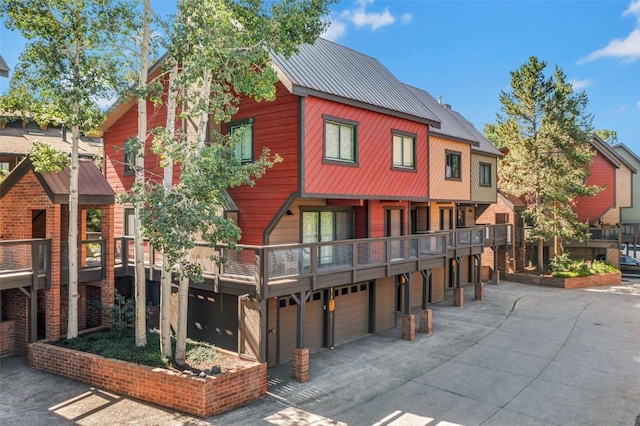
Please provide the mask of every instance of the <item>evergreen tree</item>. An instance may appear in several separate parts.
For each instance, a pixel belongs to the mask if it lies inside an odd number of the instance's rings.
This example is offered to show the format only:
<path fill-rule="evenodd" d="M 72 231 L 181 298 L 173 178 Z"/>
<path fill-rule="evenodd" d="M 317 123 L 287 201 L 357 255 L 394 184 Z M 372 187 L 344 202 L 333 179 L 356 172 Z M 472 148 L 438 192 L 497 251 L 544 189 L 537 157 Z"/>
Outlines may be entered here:
<path fill-rule="evenodd" d="M 501 91 L 500 98 L 502 114 L 498 114 L 496 127 L 488 127 L 490 137 L 495 144 L 505 149 L 505 156 L 499 163 L 499 189 L 520 198 L 527 204 L 522 216 L 533 225 L 528 235 L 528 241 L 538 243 L 538 270 L 542 271 L 544 242 L 553 238 L 553 248 L 556 255 L 562 252 L 561 240 L 583 241 L 587 235 L 587 225 L 577 221 L 577 215 L 574 209 L 576 197 L 592 196 L 600 192 L 599 188 L 586 185 L 593 153 L 589 140 L 592 130 L 592 116 L 587 112 L 588 98 L 584 92 L 575 93 L 562 70 L 556 66 L 552 76 L 548 77 L 544 74 L 547 63 L 532 56 L 527 63 L 511 73 L 511 91 Z"/>

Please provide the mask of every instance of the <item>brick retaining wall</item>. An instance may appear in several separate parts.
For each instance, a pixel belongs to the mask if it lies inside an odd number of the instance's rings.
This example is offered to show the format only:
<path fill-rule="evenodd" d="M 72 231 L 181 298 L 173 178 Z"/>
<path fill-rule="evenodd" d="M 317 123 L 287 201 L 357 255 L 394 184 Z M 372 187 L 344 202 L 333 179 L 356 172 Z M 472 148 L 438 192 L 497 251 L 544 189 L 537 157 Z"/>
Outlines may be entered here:
<path fill-rule="evenodd" d="M 508 274 L 505 278 L 507 281 L 544 286 L 569 289 L 602 286 L 616 285 L 621 283 L 621 275 L 619 272 L 610 274 L 592 275 L 584 277 L 566 278 L 560 278 L 548 276 L 532 274 Z"/>
<path fill-rule="evenodd" d="M 30 366 L 100 388 L 127 395 L 139 399 L 201 417 L 207 417 L 228 411 L 265 396 L 267 388 L 267 370 L 266 363 L 247 362 L 247 368 L 232 369 L 218 375 L 204 378 L 177 373 L 164 369 L 140 365 L 59 347 L 45 342 L 37 342 L 29 345 L 28 361 Z"/>

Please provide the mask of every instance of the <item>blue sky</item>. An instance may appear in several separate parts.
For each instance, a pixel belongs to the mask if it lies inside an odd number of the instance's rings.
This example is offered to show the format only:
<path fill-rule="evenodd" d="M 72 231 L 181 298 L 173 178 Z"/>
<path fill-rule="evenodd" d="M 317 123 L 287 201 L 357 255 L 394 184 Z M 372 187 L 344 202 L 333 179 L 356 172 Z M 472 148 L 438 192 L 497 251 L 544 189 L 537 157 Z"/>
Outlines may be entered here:
<path fill-rule="evenodd" d="M 616 130 L 620 140 L 640 156 L 640 0 L 576 1 L 518 1 L 344 0 L 332 7 L 331 25 L 324 37 L 376 58 L 402 81 L 429 91 L 435 97 L 440 96 L 481 130 L 486 122 L 495 122 L 495 114 L 500 111 L 499 92 L 510 87 L 510 71 L 517 70 L 532 54 L 547 62 L 549 74 L 557 64 L 577 89 L 586 91 L 590 101 L 589 110 L 594 116 L 594 127 Z M 24 39 L 2 27 L 0 31 L 0 51 L 10 68 L 14 68 L 24 44 Z M 152 0 L 152 6 L 162 15 L 175 8 L 176 1 Z M 0 78 L 0 92 L 6 91 L 9 80 Z"/>

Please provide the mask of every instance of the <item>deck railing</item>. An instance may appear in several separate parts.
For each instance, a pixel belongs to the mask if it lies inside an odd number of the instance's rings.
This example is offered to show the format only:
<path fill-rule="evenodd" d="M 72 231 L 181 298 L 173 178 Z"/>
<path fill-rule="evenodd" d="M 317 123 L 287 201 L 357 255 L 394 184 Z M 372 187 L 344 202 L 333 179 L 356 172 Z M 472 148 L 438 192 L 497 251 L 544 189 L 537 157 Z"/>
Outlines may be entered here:
<path fill-rule="evenodd" d="M 204 278 L 249 284 L 253 286 L 276 284 L 301 278 L 315 279 L 320 276 L 346 271 L 354 273 L 383 266 L 388 268 L 397 264 L 443 259 L 450 255 L 451 250 L 481 248 L 490 240 L 491 244 L 509 233 L 507 225 L 484 225 L 476 227 L 425 233 L 396 237 L 357 239 L 328 242 L 259 246 L 240 245 L 238 251 L 223 245 L 211 247 L 199 242 L 192 252 L 192 258 L 202 266 Z M 50 240 L 21 240 L 17 241 L 0 241 L 0 275 L 23 272 L 46 276 L 50 275 Z M 106 255 L 107 241 L 103 239 L 79 240 L 79 278 L 81 282 L 104 278 L 107 266 Z M 134 264 L 133 238 L 129 237 L 119 237 L 114 240 L 115 254 L 115 267 L 120 269 L 121 275 L 132 275 Z M 162 267 L 161 254 L 152 249 L 145 240 L 144 247 L 144 262 L 150 277 Z M 60 259 L 62 281 L 68 274 L 67 243 L 62 241 Z M 227 260 L 222 264 L 215 261 L 220 258 Z"/>
<path fill-rule="evenodd" d="M 50 277 L 51 271 L 50 258 L 51 260 L 51 239 L 31 239 L 29 240 L 18 240 L 0 241 L 0 282 L 3 288 L 18 286 L 25 286 L 34 284 L 39 288 L 49 288 L 51 281 Z"/>

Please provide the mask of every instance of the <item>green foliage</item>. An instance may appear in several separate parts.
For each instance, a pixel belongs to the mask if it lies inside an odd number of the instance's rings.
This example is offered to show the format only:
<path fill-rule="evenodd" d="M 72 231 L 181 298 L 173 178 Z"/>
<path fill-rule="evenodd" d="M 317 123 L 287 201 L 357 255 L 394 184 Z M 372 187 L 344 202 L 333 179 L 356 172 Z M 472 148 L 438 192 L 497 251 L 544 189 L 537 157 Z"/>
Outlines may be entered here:
<path fill-rule="evenodd" d="M 590 269 L 593 274 L 605 274 L 618 272 L 618 270 L 615 266 L 608 262 L 604 261 L 592 260 Z"/>
<path fill-rule="evenodd" d="M 53 148 L 47 144 L 42 142 L 36 141 L 29 151 L 29 157 L 34 167 L 34 170 L 39 173 L 59 172 L 69 167 L 70 161 L 68 154 Z"/>
<path fill-rule="evenodd" d="M 617 131 L 605 129 L 600 129 L 595 132 L 595 133 L 600 139 L 610 145 L 615 145 L 618 141 Z"/>
<path fill-rule="evenodd" d="M 13 73 L 12 80 L 13 86 L 9 97 L 17 111 L 41 114 L 40 120 L 48 119 L 52 112 L 70 127 L 77 126 L 86 130 L 97 128 L 103 117 L 96 100 L 109 98 L 122 90 L 124 65 L 121 49 L 124 39 L 131 37 L 135 7 L 129 0 L 91 0 L 70 2 L 63 0 L 17 0 L 0 3 L 0 14 L 4 17 L 7 28 L 20 31 L 27 41 L 25 48 Z M 46 110 L 34 111 L 35 105 L 47 106 Z"/>
<path fill-rule="evenodd" d="M 612 273 L 618 271 L 615 267 L 609 263 L 596 260 L 588 262 L 583 259 L 575 260 L 571 259 L 568 252 L 565 252 L 560 255 L 558 255 L 551 260 L 550 266 L 552 273 L 551 275 L 555 277 L 565 278 L 580 277 L 592 275 Z"/>
<path fill-rule="evenodd" d="M 173 367 L 171 361 L 161 355 L 159 347 L 159 335 L 157 330 L 147 330 L 147 337 L 148 345 L 136 348 L 134 332 L 132 328 L 126 328 L 120 331 L 114 330 L 90 334 L 58 342 L 59 346 L 75 350 L 96 354 L 101 356 L 154 367 L 167 368 Z M 188 365 L 200 365 L 216 361 L 220 356 L 213 345 L 207 343 L 188 340 L 186 360 Z"/>
<path fill-rule="evenodd" d="M 101 232 L 101 222 L 102 214 L 101 210 L 97 209 L 92 209 L 87 211 L 87 231 L 92 232 Z"/>
<path fill-rule="evenodd" d="M 596 195 L 602 188 L 585 185 L 593 156 L 589 140 L 592 130 L 592 116 L 586 112 L 588 100 L 584 92 L 574 93 L 571 85 L 560 68 L 556 67 L 551 77 L 545 76 L 546 63 L 532 56 L 527 63 L 511 73 L 511 90 L 500 92 L 501 109 L 502 113 L 497 115 L 497 124 L 485 126 L 485 134 L 495 145 L 506 148 L 507 152 L 499 164 L 499 186 L 502 191 L 523 199 L 526 205 L 522 216 L 533 225 L 527 241 L 547 240 L 555 237 L 571 241 L 583 241 L 586 237 L 588 224 L 578 222 L 574 208 L 577 197 L 586 197 Z"/>
<path fill-rule="evenodd" d="M 555 272 L 558 271 L 568 271 L 573 261 L 569 256 L 569 252 L 566 251 L 561 254 L 555 256 L 551 261 L 550 266 L 551 270 Z"/>
<path fill-rule="evenodd" d="M 112 329 L 120 335 L 133 326 L 135 322 L 135 301 L 132 299 L 127 299 L 116 291 L 115 296 L 115 301 L 114 305 L 111 309 L 110 317 L 111 317 L 113 321 Z"/>

